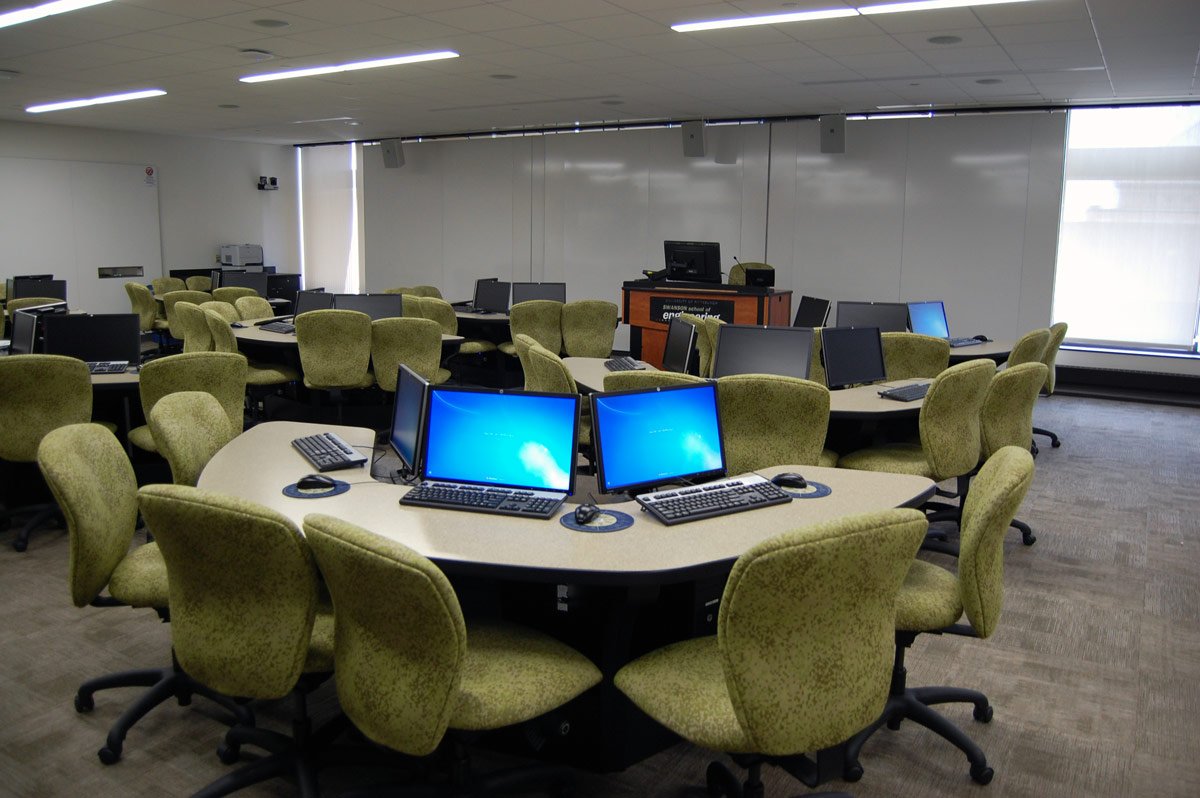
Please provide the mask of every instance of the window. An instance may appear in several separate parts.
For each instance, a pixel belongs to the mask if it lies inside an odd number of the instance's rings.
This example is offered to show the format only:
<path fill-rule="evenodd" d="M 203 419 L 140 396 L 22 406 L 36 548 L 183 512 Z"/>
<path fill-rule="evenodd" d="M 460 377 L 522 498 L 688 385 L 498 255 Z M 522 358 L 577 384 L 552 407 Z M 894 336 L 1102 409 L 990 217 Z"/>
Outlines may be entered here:
<path fill-rule="evenodd" d="M 1052 319 L 1069 323 L 1070 341 L 1136 348 L 1197 351 L 1197 327 L 1200 314 L 1200 105 L 1109 109 L 1077 109 L 1070 112 Z"/>

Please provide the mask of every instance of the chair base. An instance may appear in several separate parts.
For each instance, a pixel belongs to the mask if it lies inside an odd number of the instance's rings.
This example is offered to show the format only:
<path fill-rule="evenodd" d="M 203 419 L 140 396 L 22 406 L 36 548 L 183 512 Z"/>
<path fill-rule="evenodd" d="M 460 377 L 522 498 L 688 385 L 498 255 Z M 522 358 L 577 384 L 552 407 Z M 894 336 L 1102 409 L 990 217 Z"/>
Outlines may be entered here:
<path fill-rule="evenodd" d="M 34 513 L 20 528 L 12 544 L 14 550 L 18 552 L 26 552 L 30 536 L 49 519 L 57 516 L 62 524 L 62 511 L 56 503 L 48 503 L 16 508 L 5 512 L 4 529 L 9 526 L 8 521 L 11 516 Z"/>
<path fill-rule="evenodd" d="M 1061 441 L 1055 433 L 1049 430 L 1037 427 L 1033 427 L 1032 432 L 1036 435 L 1041 435 L 1050 439 L 1052 448 L 1058 448 L 1062 446 Z"/>
<path fill-rule="evenodd" d="M 790 767 L 772 759 L 765 760 L 751 761 L 743 765 L 748 769 L 747 777 L 744 783 L 739 783 L 735 776 L 726 766 L 719 762 L 711 762 L 706 771 L 706 785 L 707 795 L 711 798 L 764 798 L 765 789 L 761 779 L 761 767 L 763 763 L 779 764 L 809 786 L 815 786 Z M 847 793 L 838 791 L 833 792 L 805 793 L 806 798 L 853 798 Z M 743 764 L 742 757 L 734 755 L 734 761 Z M 811 760 L 804 760 L 811 765 Z"/>

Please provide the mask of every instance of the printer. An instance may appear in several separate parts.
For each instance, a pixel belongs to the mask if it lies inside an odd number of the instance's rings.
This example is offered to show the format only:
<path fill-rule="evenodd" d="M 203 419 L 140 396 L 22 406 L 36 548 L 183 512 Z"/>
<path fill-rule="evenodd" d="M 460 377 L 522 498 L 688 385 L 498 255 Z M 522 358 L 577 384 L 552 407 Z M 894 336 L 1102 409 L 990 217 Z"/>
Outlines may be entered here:
<path fill-rule="evenodd" d="M 220 263 L 225 266 L 235 266 L 258 265 L 263 264 L 263 255 L 262 246 L 252 244 L 234 245 L 220 245 Z"/>

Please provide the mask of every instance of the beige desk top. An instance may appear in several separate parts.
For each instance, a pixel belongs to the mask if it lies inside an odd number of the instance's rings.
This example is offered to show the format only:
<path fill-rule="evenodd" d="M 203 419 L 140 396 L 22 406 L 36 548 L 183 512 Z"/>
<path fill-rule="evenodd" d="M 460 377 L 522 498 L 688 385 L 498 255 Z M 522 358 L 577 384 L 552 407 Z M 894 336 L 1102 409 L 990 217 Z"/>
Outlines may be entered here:
<path fill-rule="evenodd" d="M 509 324 L 509 316 L 505 313 L 486 313 L 470 311 L 456 310 L 456 316 L 461 320 L 467 320 L 485 322 L 491 322 Z"/>
<path fill-rule="evenodd" d="M 91 375 L 91 381 L 94 388 L 105 388 L 125 386 L 136 387 L 139 385 L 140 375 L 139 371 L 130 368 L 126 372 L 118 374 L 95 374 Z"/>
<path fill-rule="evenodd" d="M 830 391 L 830 418 L 873 418 L 884 419 L 918 415 L 925 399 L 904 402 L 885 398 L 878 396 L 879 391 L 910 384 L 931 382 L 932 378 L 911 378 L 913 379 L 891 380 L 839 390 Z"/>
<path fill-rule="evenodd" d="M 254 322 L 259 320 L 245 320 L 241 328 L 232 328 L 237 340 L 280 346 L 297 346 L 295 333 L 278 333 L 265 330 L 261 327 L 254 326 Z M 462 336 L 442 334 L 442 344 L 462 342 Z"/>
<path fill-rule="evenodd" d="M 919 503 L 933 490 L 932 481 L 918 477 L 806 466 L 776 467 L 759 472 L 767 475 L 794 470 L 833 489 L 829 496 L 668 527 L 644 513 L 634 501 L 601 505 L 632 515 L 635 524 L 623 531 L 597 534 L 571 531 L 554 519 L 542 521 L 458 511 L 402 507 L 397 501 L 409 488 L 372 480 L 366 467 L 333 472 L 328 475 L 351 484 L 349 492 L 320 499 L 287 498 L 281 490 L 313 469 L 290 445 L 292 438 L 332 429 L 353 445 L 371 446 L 373 430 L 292 422 L 268 422 L 249 429 L 217 453 L 201 474 L 199 487 L 248 499 L 273 508 L 300 524 L 308 512 L 337 516 L 413 548 L 451 570 L 552 581 L 569 577 L 572 581 L 617 584 L 651 580 L 658 584 L 683 580 L 706 568 L 728 564 L 755 543 L 800 526 L 853 513 Z"/>
<path fill-rule="evenodd" d="M 566 357 L 562 360 L 572 375 L 581 391 L 593 392 L 603 390 L 603 383 L 605 375 L 612 373 L 604 365 L 606 358 L 576 357 Z M 658 371 L 658 368 L 639 360 L 645 365 L 647 371 Z"/>

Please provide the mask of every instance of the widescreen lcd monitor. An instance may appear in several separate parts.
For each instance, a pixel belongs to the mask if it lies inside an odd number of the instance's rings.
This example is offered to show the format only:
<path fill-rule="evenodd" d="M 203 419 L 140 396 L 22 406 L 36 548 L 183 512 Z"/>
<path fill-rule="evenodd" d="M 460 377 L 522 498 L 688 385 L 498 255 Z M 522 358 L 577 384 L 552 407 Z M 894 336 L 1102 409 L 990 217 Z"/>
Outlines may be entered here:
<path fill-rule="evenodd" d="M 698 482 L 724 476 L 726 466 L 719 417 L 716 382 L 707 382 L 631 391 L 591 394 L 594 445 L 597 461 L 599 487 L 604 492 L 638 492 L 680 482 Z"/>
<path fill-rule="evenodd" d="M 33 354 L 35 349 L 37 320 L 37 315 L 20 310 L 12 313 L 10 355 Z"/>
<path fill-rule="evenodd" d="M 341 310 L 355 310 L 365 313 L 371 317 L 372 321 L 383 319 L 403 316 L 403 297 L 399 294 L 334 294 L 333 308 Z"/>
<path fill-rule="evenodd" d="M 480 294 L 480 286 L 482 283 L 493 282 L 497 282 L 499 278 L 493 277 L 487 278 L 478 278 L 475 282 L 475 287 L 471 303 L 470 303 L 472 307 L 477 307 L 479 302 Z"/>
<path fill-rule="evenodd" d="M 950 338 L 943 302 L 939 301 L 928 301 L 924 302 L 908 302 L 908 307 L 911 331 L 915 333 L 946 339 Z"/>
<path fill-rule="evenodd" d="M 566 303 L 566 282 L 513 282 L 511 288 L 511 301 L 513 305 L 526 301 L 537 300 L 547 300 Z"/>
<path fill-rule="evenodd" d="M 726 324 L 719 327 L 712 377 L 717 378 L 737 374 L 771 374 L 808 379 L 814 335 L 810 327 L 794 327 Z"/>
<path fill-rule="evenodd" d="M 837 305 L 836 326 L 841 327 L 877 327 L 882 332 L 905 332 L 908 328 L 908 307 L 906 303 L 883 302 L 863 302 L 839 301 Z"/>
<path fill-rule="evenodd" d="M 816 328 L 825 326 L 831 304 L 830 300 L 807 296 L 802 296 L 792 326 Z"/>
<path fill-rule="evenodd" d="M 399 364 L 398 375 L 389 440 L 391 445 L 402 465 L 402 471 L 407 477 L 420 472 L 418 459 L 422 447 L 421 430 L 426 407 L 429 383 L 404 364 Z"/>
<path fill-rule="evenodd" d="M 720 249 L 718 242 L 702 242 L 664 241 L 664 253 L 667 279 L 679 281 L 708 282 L 721 283 Z"/>
<path fill-rule="evenodd" d="M 305 312 L 324 309 L 333 309 L 335 295 L 321 290 L 310 290 L 297 293 L 296 301 L 293 311 L 293 315 L 299 315 Z"/>
<path fill-rule="evenodd" d="M 494 280 L 490 281 L 477 283 L 474 308 L 480 311 L 499 313 L 507 313 L 509 306 L 509 296 L 511 284 L 506 281 Z"/>
<path fill-rule="evenodd" d="M 109 361 L 126 361 L 137 364 L 141 354 L 141 339 L 139 315 L 131 313 L 121 314 L 60 314 L 46 315 L 43 319 L 43 349 L 44 353 L 74 357 L 88 362 Z"/>
<path fill-rule="evenodd" d="M 225 271 L 222 276 L 221 287 L 246 287 L 254 289 L 260 297 L 267 298 L 269 289 L 269 275 L 263 272 L 253 272 L 245 271 L 239 272 Z"/>
<path fill-rule="evenodd" d="M 832 389 L 863 383 L 870 383 L 886 379 L 886 374 L 880 330 L 876 327 L 829 327 L 822 330 L 822 356 L 826 373 L 827 386 Z"/>
<path fill-rule="evenodd" d="M 40 297 L 66 300 L 67 280 L 57 280 L 39 277 L 34 278 L 24 277 L 12 278 L 7 288 L 7 298 L 10 299 Z"/>
<path fill-rule="evenodd" d="M 422 473 L 424 479 L 523 489 L 557 491 L 570 494 L 574 489 L 575 463 L 578 438 L 579 395 L 526 392 L 444 385 L 430 388 L 425 422 Z"/>
<path fill-rule="evenodd" d="M 694 353 L 695 349 L 696 330 L 695 326 L 688 322 L 678 318 L 673 318 L 670 323 L 665 343 L 662 364 L 662 370 L 683 373 L 693 373 L 698 370 L 695 366 L 698 359 Z"/>

